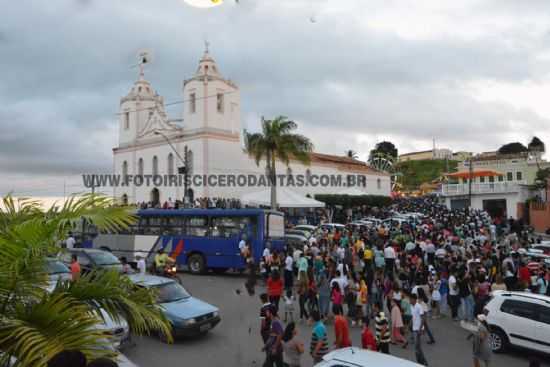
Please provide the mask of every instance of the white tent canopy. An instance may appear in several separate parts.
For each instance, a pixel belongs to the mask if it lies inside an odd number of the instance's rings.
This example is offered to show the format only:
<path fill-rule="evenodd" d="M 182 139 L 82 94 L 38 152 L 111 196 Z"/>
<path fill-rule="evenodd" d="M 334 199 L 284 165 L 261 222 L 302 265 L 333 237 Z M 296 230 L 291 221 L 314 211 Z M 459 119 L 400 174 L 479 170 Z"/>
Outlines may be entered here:
<path fill-rule="evenodd" d="M 279 207 L 288 208 L 310 208 L 325 207 L 324 203 L 307 197 L 293 191 L 284 187 L 277 186 L 277 202 Z M 241 197 L 241 201 L 245 204 L 253 205 L 270 206 L 271 202 L 271 188 L 260 191 L 246 194 Z"/>
<path fill-rule="evenodd" d="M 337 193 L 340 195 L 359 196 L 368 195 L 367 193 L 355 187 L 349 187 Z"/>

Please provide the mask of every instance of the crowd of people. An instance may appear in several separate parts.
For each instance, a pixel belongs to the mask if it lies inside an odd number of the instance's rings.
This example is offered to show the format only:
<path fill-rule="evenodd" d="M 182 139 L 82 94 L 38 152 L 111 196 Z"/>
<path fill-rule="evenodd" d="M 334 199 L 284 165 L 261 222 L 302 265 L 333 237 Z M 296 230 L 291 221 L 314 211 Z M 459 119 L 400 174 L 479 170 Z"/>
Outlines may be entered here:
<path fill-rule="evenodd" d="M 210 209 L 214 208 L 223 209 L 240 209 L 244 207 L 240 200 L 236 198 L 215 198 L 205 197 L 195 198 L 192 203 L 178 199 L 174 200 L 170 197 L 162 203 L 160 202 L 143 202 L 137 203 L 137 207 L 141 209 L 172 209 L 195 208 Z"/>
<path fill-rule="evenodd" d="M 413 345 L 417 362 L 427 366 L 428 362 L 422 346 L 425 338 L 428 344 L 436 343 L 437 337 L 430 328 L 431 319 L 446 317 L 475 326 L 473 362 L 474 366 L 489 365 L 491 357 L 488 327 L 483 309 L 490 298 L 490 292 L 497 290 L 522 290 L 548 295 L 549 272 L 544 263 L 523 259 L 520 249 L 528 246 L 532 239 L 510 220 L 495 224 L 483 210 L 450 210 L 428 198 L 398 201 L 391 209 L 397 212 L 417 212 L 425 215 L 410 222 L 394 222 L 386 226 L 381 224 L 365 229 L 315 233 L 303 247 L 290 249 L 285 253 L 272 252 L 269 245 L 264 250 L 259 269 L 265 281 L 266 292 L 261 294 L 261 333 L 266 354 L 265 366 L 300 366 L 300 358 L 306 349 L 303 341 L 297 334 L 296 322 L 309 322 L 313 324 L 309 352 L 316 363 L 330 350 L 326 324 L 333 323 L 335 339 L 334 348 L 342 348 L 351 345 L 350 328 L 361 327 L 361 347 L 390 354 L 390 345 L 407 348 L 410 341 Z M 392 213 L 380 211 L 379 215 L 387 217 Z"/>

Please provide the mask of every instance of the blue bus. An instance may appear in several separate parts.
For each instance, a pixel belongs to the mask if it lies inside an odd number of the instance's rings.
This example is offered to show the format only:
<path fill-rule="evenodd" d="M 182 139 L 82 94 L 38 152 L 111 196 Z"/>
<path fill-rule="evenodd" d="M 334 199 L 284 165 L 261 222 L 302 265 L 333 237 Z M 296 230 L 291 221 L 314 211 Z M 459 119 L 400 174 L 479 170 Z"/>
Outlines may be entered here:
<path fill-rule="evenodd" d="M 93 241 L 83 241 L 84 247 L 94 247 L 110 251 L 117 256 L 125 256 L 130 262 L 135 261 L 135 256 L 140 255 L 147 258 L 147 263 L 151 264 L 157 251 L 161 249 L 175 259 L 178 268 L 187 268 L 193 273 L 199 274 L 211 269 L 218 272 L 222 272 L 230 268 L 241 269 L 246 265 L 241 257 L 238 245 L 241 239 L 245 238 L 251 245 L 251 251 L 257 263 L 267 243 L 271 243 L 271 249 L 279 251 L 284 251 L 284 214 L 277 211 L 258 209 L 144 209 L 137 211 L 138 222 L 126 231 L 117 233 L 101 233 L 93 236 Z"/>

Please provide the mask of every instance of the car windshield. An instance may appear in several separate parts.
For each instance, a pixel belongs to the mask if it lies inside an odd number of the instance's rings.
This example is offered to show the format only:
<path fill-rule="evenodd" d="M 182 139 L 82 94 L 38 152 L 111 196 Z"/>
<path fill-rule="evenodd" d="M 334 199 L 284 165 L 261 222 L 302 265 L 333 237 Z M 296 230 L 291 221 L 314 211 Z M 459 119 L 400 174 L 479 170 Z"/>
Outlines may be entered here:
<path fill-rule="evenodd" d="M 168 282 L 154 287 L 158 291 L 157 301 L 160 303 L 166 303 L 173 302 L 190 297 L 190 294 L 179 284 L 175 282 Z"/>
<path fill-rule="evenodd" d="M 88 252 L 88 254 L 95 264 L 100 265 L 111 265 L 120 264 L 120 261 L 112 254 L 108 252 L 104 251 L 99 251 L 97 252 Z"/>
<path fill-rule="evenodd" d="M 59 261 L 55 260 L 47 260 L 46 263 L 46 272 L 51 275 L 53 274 L 70 273 L 70 271 L 67 267 L 66 265 Z"/>

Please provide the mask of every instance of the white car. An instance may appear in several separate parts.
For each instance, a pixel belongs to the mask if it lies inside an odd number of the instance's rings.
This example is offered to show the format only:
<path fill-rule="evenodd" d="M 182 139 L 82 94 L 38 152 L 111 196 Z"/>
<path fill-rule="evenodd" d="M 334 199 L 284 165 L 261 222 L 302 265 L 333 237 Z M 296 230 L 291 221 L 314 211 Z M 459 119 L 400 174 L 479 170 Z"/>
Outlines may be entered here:
<path fill-rule="evenodd" d="M 491 348 L 495 352 L 503 352 L 510 346 L 516 346 L 546 353 L 550 353 L 550 297 L 542 295 L 525 292 L 496 291 L 492 293 L 492 298 L 485 307 L 485 311 L 491 334 L 490 339 Z"/>
<path fill-rule="evenodd" d="M 326 230 L 330 232 L 335 232 L 336 228 L 339 232 L 342 232 L 346 229 L 345 225 L 336 223 L 325 223 L 320 225 L 321 229 Z"/>
<path fill-rule="evenodd" d="M 297 225 L 292 228 L 293 229 L 307 231 L 311 233 L 314 233 L 317 229 L 318 227 L 316 226 L 304 224 L 300 225 Z"/>
<path fill-rule="evenodd" d="M 410 361 L 386 354 L 381 353 L 355 347 L 349 347 L 347 348 L 339 349 L 331 352 L 324 356 L 322 361 L 314 367 L 420 367 L 421 365 Z"/>

